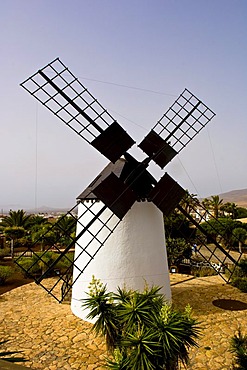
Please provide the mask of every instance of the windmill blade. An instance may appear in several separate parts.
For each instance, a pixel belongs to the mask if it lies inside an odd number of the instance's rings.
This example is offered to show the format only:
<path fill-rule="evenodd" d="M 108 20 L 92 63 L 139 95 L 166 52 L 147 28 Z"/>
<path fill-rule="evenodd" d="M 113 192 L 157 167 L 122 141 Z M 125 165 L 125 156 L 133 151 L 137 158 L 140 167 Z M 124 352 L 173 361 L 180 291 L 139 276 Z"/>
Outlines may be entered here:
<path fill-rule="evenodd" d="M 161 210 L 164 216 L 168 216 L 176 207 L 184 196 L 186 192 L 172 177 L 165 173 L 163 177 L 160 180 L 154 187 L 149 194 L 148 198 Z"/>
<path fill-rule="evenodd" d="M 200 100 L 188 90 L 186 88 L 179 97 L 161 118 L 149 133 L 138 146 L 149 156 L 149 160 L 153 160 L 162 168 L 192 140 L 207 124 L 216 114 L 210 109 Z"/>
<path fill-rule="evenodd" d="M 225 237 L 224 232 L 219 232 L 218 228 L 210 224 L 210 220 L 221 226 L 221 229 L 224 229 L 224 225 L 211 214 L 199 201 L 188 194 L 187 195 L 186 201 L 182 200 L 177 207 L 177 211 L 183 214 L 188 221 L 192 224 L 192 232 L 190 236 L 186 235 L 182 235 L 192 247 L 195 243 L 197 246 L 197 253 L 207 262 L 210 267 L 214 268 L 217 273 L 227 282 L 229 282 L 243 254 L 233 249 L 231 245 L 225 246 Z M 208 232 L 206 225 L 210 225 L 213 233 Z M 195 230 L 197 231 L 195 235 Z"/>
<path fill-rule="evenodd" d="M 26 80 L 20 84 L 27 91 L 65 123 L 65 124 L 99 151 L 111 161 L 114 162 L 124 154 L 135 142 L 87 89 L 57 57 L 56 59 L 38 71 Z"/>
<path fill-rule="evenodd" d="M 91 262 L 118 225 L 121 220 L 102 203 L 95 200 L 84 202 L 84 212 L 80 214 L 79 218 L 74 214 L 77 208 L 77 204 L 65 215 L 55 223 L 51 224 L 49 228 L 28 248 L 16 258 L 15 263 L 24 271 L 26 275 L 32 278 L 36 283 L 40 285 L 59 302 L 63 302 L 69 294 L 73 285 Z M 70 217 L 72 221 L 70 227 L 64 227 L 64 219 Z M 55 236 L 53 242 L 48 244 L 51 234 Z M 76 236 L 74 231 L 75 225 L 77 229 Z M 39 251 L 42 244 L 44 251 Z M 74 254 L 76 249 L 76 256 Z"/>

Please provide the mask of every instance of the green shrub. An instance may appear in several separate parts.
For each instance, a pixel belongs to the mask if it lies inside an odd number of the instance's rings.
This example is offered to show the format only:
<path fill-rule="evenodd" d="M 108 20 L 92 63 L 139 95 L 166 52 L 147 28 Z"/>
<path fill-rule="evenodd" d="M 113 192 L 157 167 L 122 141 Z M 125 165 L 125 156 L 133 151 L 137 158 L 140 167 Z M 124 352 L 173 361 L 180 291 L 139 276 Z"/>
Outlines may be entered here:
<path fill-rule="evenodd" d="M 18 259 L 18 266 L 20 270 L 20 271 L 24 277 L 28 277 L 30 273 L 30 275 L 36 274 L 40 271 L 40 267 L 36 264 L 34 265 L 33 266 L 34 262 L 33 258 L 27 257 L 22 257 Z"/>
<path fill-rule="evenodd" d="M 55 268 L 59 270 L 62 274 L 65 273 L 72 264 L 74 259 L 74 253 L 70 252 L 69 252 L 57 263 Z"/>
<path fill-rule="evenodd" d="M 8 248 L 4 248 L 2 249 L 1 247 L 0 252 L 0 260 L 9 255 L 10 255 L 10 249 Z"/>
<path fill-rule="evenodd" d="M 247 277 L 247 258 L 243 258 L 236 266 L 234 264 L 228 265 L 228 269 L 226 269 L 225 273 L 228 278 L 231 276 L 231 280 L 232 282 L 235 278 L 242 277 Z"/>
<path fill-rule="evenodd" d="M 6 281 L 6 280 L 10 278 L 14 271 L 14 269 L 12 267 L 8 266 L 0 266 L 0 285 L 4 285 Z"/>
<path fill-rule="evenodd" d="M 45 273 L 45 272 L 59 256 L 59 254 L 51 251 L 47 252 L 40 252 L 35 254 L 31 257 L 22 257 L 18 259 L 17 263 L 22 273 L 25 277 L 32 276 Z M 73 260 L 73 253 L 67 253 L 55 266 L 49 273 L 47 276 L 48 277 L 56 275 L 55 270 L 59 270 L 60 273 L 65 273 L 72 264 Z M 38 258 L 41 257 L 41 259 Z"/>
<path fill-rule="evenodd" d="M 235 287 L 239 289 L 241 291 L 246 293 L 247 291 L 247 258 L 243 258 L 238 264 L 235 269 L 231 277 L 231 284 Z"/>
<path fill-rule="evenodd" d="M 16 249 L 17 248 L 22 247 L 27 247 L 25 248 L 32 246 L 33 243 L 32 243 L 31 239 L 30 239 L 26 236 L 23 237 L 16 240 L 14 245 Z"/>
<path fill-rule="evenodd" d="M 43 254 L 45 252 L 40 252 L 35 254 L 34 253 L 32 257 L 26 257 L 24 256 L 18 259 L 17 263 L 21 270 L 22 274 L 26 277 L 37 275 L 41 275 L 53 262 L 56 258 L 57 256 L 55 253 L 51 252 L 47 252 Z M 41 259 L 38 258 L 41 257 Z"/>
<path fill-rule="evenodd" d="M 232 283 L 233 286 L 237 288 L 241 291 L 245 293 L 247 293 L 247 277 L 235 277 L 237 278 L 233 278 L 231 283 Z"/>
<path fill-rule="evenodd" d="M 232 275 L 232 280 L 236 278 L 241 278 L 246 276 L 246 274 L 244 274 L 243 270 L 238 266 L 237 266 L 234 271 Z"/>
<path fill-rule="evenodd" d="M 239 263 L 238 265 L 243 275 L 241 276 L 247 276 L 247 258 L 243 258 Z"/>

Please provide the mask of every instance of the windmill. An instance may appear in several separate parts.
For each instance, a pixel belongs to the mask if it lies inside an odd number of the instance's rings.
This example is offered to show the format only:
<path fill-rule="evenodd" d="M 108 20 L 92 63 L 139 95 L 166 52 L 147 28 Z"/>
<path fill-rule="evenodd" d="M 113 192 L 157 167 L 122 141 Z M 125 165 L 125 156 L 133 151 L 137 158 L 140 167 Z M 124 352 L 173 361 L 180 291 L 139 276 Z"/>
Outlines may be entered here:
<path fill-rule="evenodd" d="M 191 223 L 200 229 L 205 236 L 206 232 L 200 225 L 200 221 L 207 218 L 207 210 L 198 210 L 198 203 L 193 206 L 193 216 L 182 207 L 180 203 L 186 192 L 174 179 L 166 173 L 157 181 L 147 169 L 152 160 L 162 169 L 198 134 L 216 114 L 186 88 L 173 104 L 155 125 L 138 146 L 145 153 L 145 160 L 137 161 L 128 151 L 136 143 L 110 114 L 80 82 L 62 62 L 58 57 L 23 82 L 21 86 L 53 113 L 77 134 L 105 156 L 111 162 L 78 197 L 78 203 L 57 223 L 50 228 L 60 231 L 57 242 L 47 247 L 45 251 L 38 253 L 34 246 L 29 248 L 35 257 L 34 262 L 24 270 L 61 303 L 72 289 L 72 311 L 80 317 L 82 295 L 87 288 L 93 274 L 107 284 L 110 289 L 122 284 L 126 284 L 134 289 L 140 289 L 145 282 L 163 286 L 163 293 L 170 299 L 169 272 L 167 262 L 164 235 L 163 215 L 168 215 L 176 208 L 189 219 Z M 210 249 L 206 259 L 211 262 L 212 256 L 219 258 L 216 251 L 221 250 L 223 256 L 219 259 L 222 264 L 228 258 L 234 265 L 238 262 L 229 252 L 225 250 L 218 241 L 214 240 L 215 249 Z M 67 265 L 66 270 L 58 274 L 56 279 L 45 279 L 53 274 L 61 261 L 66 261 Z M 67 237 L 67 246 L 61 249 L 58 242 L 62 235 Z M 33 272 L 37 264 L 46 266 L 38 277 Z M 58 256 L 52 261 L 47 261 L 47 253 L 52 250 Z M 63 220 L 69 216 L 72 221 L 70 227 L 63 228 Z M 20 260 L 26 254 L 24 253 L 15 261 L 22 267 Z M 70 233 L 76 224 L 76 235 Z M 72 249 L 75 253 L 73 258 L 68 254 Z M 78 206 L 78 215 L 74 214 Z M 201 237 L 200 246 L 204 243 Z M 198 212 L 200 220 L 196 216 Z"/>

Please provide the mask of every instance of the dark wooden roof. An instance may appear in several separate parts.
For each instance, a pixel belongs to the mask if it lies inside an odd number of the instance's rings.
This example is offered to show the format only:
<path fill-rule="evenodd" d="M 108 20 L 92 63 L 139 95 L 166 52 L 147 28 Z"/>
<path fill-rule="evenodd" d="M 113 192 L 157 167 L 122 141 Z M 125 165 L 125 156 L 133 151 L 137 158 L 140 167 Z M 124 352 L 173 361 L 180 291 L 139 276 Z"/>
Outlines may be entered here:
<path fill-rule="evenodd" d="M 167 216 L 177 206 L 186 191 L 170 177 L 167 173 L 157 182 L 153 177 L 146 169 L 144 164 L 137 161 L 130 155 L 125 152 L 125 158 L 121 158 L 114 163 L 110 162 L 96 178 L 91 183 L 77 198 L 78 202 L 85 200 L 101 200 L 107 206 L 121 219 L 124 217 L 135 201 L 142 201 L 146 200 L 152 202 Z"/>
<path fill-rule="evenodd" d="M 118 159 L 115 163 L 110 162 L 103 170 L 91 183 L 77 198 L 77 200 L 90 200 L 97 199 L 96 195 L 93 192 L 94 189 L 107 177 L 112 173 L 114 173 L 117 177 L 121 177 L 120 176 L 126 163 L 126 160 L 123 158 Z"/>

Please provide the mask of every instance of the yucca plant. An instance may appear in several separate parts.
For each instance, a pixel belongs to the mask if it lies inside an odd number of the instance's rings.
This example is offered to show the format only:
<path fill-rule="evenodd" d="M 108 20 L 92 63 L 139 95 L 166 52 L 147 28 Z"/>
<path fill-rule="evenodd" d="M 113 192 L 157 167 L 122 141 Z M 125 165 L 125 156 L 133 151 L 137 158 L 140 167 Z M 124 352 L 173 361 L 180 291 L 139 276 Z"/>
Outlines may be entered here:
<path fill-rule="evenodd" d="M 233 367 L 234 370 L 247 370 L 247 335 L 243 335 L 240 329 L 239 329 L 237 334 L 236 334 L 231 338 L 230 347 L 230 351 L 235 355 Z"/>
<path fill-rule="evenodd" d="M 167 303 L 164 296 L 160 292 L 160 287 L 145 288 L 143 292 L 129 290 L 118 288 L 117 293 L 107 292 L 106 286 L 102 284 L 98 279 L 93 278 L 88 295 L 88 298 L 84 300 L 83 306 L 89 310 L 88 318 L 96 320 L 94 324 L 93 329 L 97 335 L 101 335 L 105 337 L 109 356 L 107 360 L 107 368 L 117 370 L 154 370 L 158 369 L 173 370 L 177 370 L 180 362 L 186 367 L 189 362 L 189 348 L 197 346 L 196 340 L 199 338 L 200 331 L 199 324 L 191 315 L 191 309 L 188 305 L 183 312 L 177 310 Z"/>
<path fill-rule="evenodd" d="M 92 281 L 89 287 L 89 298 L 85 300 L 84 306 L 90 309 L 90 312 L 87 317 L 92 320 L 97 319 L 93 327 L 96 335 L 103 335 L 105 338 L 107 347 L 110 351 L 114 350 L 116 341 L 118 337 L 118 330 L 119 330 L 116 319 L 116 311 L 111 301 L 111 294 L 106 292 L 106 287 L 97 279 L 93 277 Z"/>
<path fill-rule="evenodd" d="M 21 351 L 1 351 L 0 349 L 0 359 L 5 360 L 3 361 L 14 362 L 25 362 L 26 360 L 22 357 L 8 357 L 14 355 L 18 353 L 21 353 Z M 2 340 L 4 341 L 0 341 L 0 347 L 4 344 L 8 342 L 7 340 Z"/>

